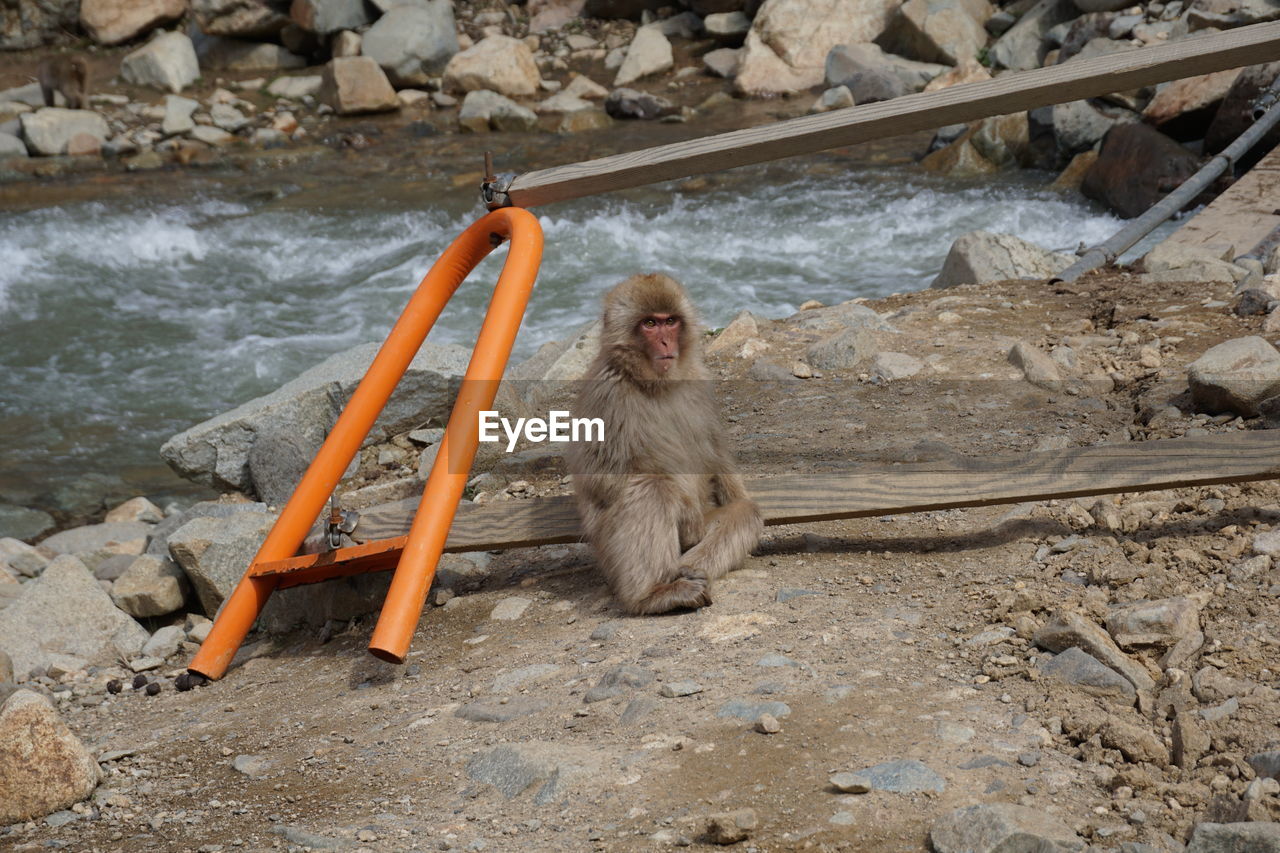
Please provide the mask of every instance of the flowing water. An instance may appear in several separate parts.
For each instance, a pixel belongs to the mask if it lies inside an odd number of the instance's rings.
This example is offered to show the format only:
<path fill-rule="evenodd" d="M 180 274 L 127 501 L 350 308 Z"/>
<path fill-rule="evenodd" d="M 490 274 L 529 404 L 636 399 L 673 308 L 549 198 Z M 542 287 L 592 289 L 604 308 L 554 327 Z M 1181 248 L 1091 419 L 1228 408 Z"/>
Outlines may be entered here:
<path fill-rule="evenodd" d="M 178 203 L 146 198 L 80 202 L 0 215 L 0 501 L 52 506 L 54 491 L 90 471 L 124 479 L 124 493 L 175 494 L 185 487 L 159 463 L 158 446 L 178 431 L 272 389 L 332 353 L 383 338 L 422 275 L 441 250 L 481 211 L 398 202 L 390 192 L 377 205 L 291 199 L 289 193 L 242 196 L 212 189 Z M 1019 172 L 965 185 L 899 166 L 829 172 L 792 166 L 742 170 L 712 192 L 674 192 L 668 187 L 566 203 L 539 212 L 546 235 L 545 258 L 514 357 L 526 357 L 545 341 L 564 338 L 595 315 L 600 293 L 632 272 L 664 270 L 688 284 L 710 326 L 722 325 L 743 307 L 770 317 L 786 316 L 808 298 L 829 303 L 928 287 L 955 236 L 977 228 L 1012 233 L 1045 247 L 1065 249 L 1107 238 L 1121 223 L 1077 198 L 1044 189 L 1046 176 Z M 467 344 L 473 339 L 503 257 L 501 249 L 482 264 L 455 297 L 429 340 Z"/>

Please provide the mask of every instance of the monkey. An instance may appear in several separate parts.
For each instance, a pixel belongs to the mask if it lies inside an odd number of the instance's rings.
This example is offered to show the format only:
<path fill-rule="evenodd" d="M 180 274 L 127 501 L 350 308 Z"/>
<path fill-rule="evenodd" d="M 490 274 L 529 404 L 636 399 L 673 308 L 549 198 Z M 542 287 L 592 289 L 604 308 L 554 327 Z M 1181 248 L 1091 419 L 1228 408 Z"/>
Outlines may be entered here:
<path fill-rule="evenodd" d="M 574 406 L 574 416 L 603 419 L 603 441 L 574 443 L 568 461 L 579 515 L 603 575 L 622 608 L 635 616 L 710 605 L 709 584 L 740 565 L 762 535 L 763 523 L 722 440 L 719 410 L 710 390 L 710 375 L 703 363 L 697 314 L 683 286 L 664 274 L 635 275 L 614 287 L 604 298 L 601 343 Z"/>
<path fill-rule="evenodd" d="M 37 76 L 46 106 L 55 106 L 55 91 L 62 93 L 69 109 L 78 109 L 87 106 L 87 96 L 89 80 L 88 62 L 81 56 L 63 56 L 46 57 L 38 66 Z"/>

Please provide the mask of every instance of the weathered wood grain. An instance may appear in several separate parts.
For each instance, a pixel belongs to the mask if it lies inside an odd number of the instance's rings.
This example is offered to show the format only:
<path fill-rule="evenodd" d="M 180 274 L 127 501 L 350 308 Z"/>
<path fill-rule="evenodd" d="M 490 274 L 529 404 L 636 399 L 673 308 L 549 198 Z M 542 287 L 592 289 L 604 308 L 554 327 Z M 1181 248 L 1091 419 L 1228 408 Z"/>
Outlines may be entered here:
<path fill-rule="evenodd" d="M 953 457 L 945 461 L 868 468 L 845 474 L 813 476 L 785 476 L 748 481 L 747 485 L 769 525 L 883 515 L 932 510 L 1280 478 L 1280 430 L 1266 430 L 1213 436 L 1076 448 L 972 459 Z M 571 496 L 559 496 L 460 508 L 445 548 L 450 552 L 500 549 L 576 541 L 581 537 Z M 353 535 L 362 545 L 325 554 L 303 556 L 254 567 L 254 574 L 300 574 L 283 585 L 306 582 L 323 567 L 353 559 L 352 572 L 388 568 L 393 565 L 418 505 L 415 498 L 365 510 Z"/>
<path fill-rule="evenodd" d="M 1280 56 L 1280 22 L 1268 22 L 1102 57 L 1074 60 L 1060 65 L 1003 75 L 994 80 L 968 84 L 697 139 L 517 175 L 508 192 L 513 205 L 526 208 L 574 198 L 706 173 L 969 121 L 1151 85 L 1175 79 L 1271 61 Z"/>

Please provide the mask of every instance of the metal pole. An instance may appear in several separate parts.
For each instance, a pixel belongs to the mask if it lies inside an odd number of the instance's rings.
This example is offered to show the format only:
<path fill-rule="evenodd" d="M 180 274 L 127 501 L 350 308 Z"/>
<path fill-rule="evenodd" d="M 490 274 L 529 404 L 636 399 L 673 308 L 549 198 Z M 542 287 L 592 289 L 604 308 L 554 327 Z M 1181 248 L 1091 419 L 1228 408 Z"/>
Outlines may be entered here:
<path fill-rule="evenodd" d="M 1085 273 L 1112 261 L 1148 234 L 1161 223 L 1181 210 L 1268 133 L 1280 120 L 1280 106 L 1275 105 L 1280 93 L 1280 76 L 1256 101 L 1254 113 L 1255 123 L 1226 148 L 1185 181 L 1175 190 L 1104 242 L 1090 249 L 1068 268 L 1050 280 L 1054 282 L 1073 282 Z"/>

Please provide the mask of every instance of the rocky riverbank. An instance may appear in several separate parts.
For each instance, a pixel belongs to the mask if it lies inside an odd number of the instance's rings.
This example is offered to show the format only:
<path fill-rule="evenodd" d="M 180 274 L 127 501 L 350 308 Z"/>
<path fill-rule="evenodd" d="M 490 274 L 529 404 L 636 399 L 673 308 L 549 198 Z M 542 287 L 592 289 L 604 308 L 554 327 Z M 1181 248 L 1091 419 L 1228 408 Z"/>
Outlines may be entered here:
<path fill-rule="evenodd" d="M 380 149 L 392 136 L 410 140 L 455 133 L 598 133 L 627 120 L 695 123 L 706 132 L 760 120 L 752 99 L 782 98 L 773 115 L 791 115 L 877 101 L 1021 70 L 1133 49 L 1280 17 L 1280 11 L 1264 0 L 1178 0 L 1126 6 L 1122 0 L 1023 0 L 1000 7 L 983 0 L 850 0 L 833 4 L 804 0 L 690 0 L 685 7 L 635 0 L 535 0 L 526 5 L 436 0 L 301 0 L 295 3 L 158 0 L 136 3 L 60 0 L 0 22 L 0 72 L 0 176 L 13 180 L 116 169 L 146 171 L 178 166 L 274 165 L 277 156 L 317 157 L 325 150 Z M 1061 180 L 1127 216 L 1135 215 L 1247 127 L 1254 99 L 1280 73 L 1280 62 L 940 129 L 925 166 L 951 175 L 976 175 L 1018 166 L 1066 170 Z M 47 108 L 34 78 L 38 61 L 69 48 L 82 50 L 91 65 L 90 109 Z"/>
<path fill-rule="evenodd" d="M 504 849 L 639 849 L 736 842 L 747 848 L 993 850 L 1016 833 L 1067 850 L 1269 850 L 1280 837 L 1280 683 L 1275 670 L 1277 485 L 1269 482 L 773 528 L 745 567 L 717 585 L 712 608 L 662 619 L 624 619 L 601 588 L 582 545 L 446 556 L 406 667 L 373 662 L 363 651 L 386 576 L 339 581 L 278 593 L 226 679 L 192 691 L 181 674 L 274 517 L 278 482 L 308 439 L 301 425 L 326 421 L 323 384 L 303 379 L 173 439 L 165 453 L 222 486 L 254 492 L 163 511 L 141 497 L 117 508 L 102 522 L 29 543 L 0 539 L 0 753 L 27 756 L 0 779 L 3 837 L 16 850 L 64 844 L 117 849 Z M 1246 292 L 1277 285 L 1275 256 L 1261 269 L 1154 254 L 1147 274 L 1099 273 L 1068 286 L 998 281 L 803 310 L 782 320 L 743 314 L 707 340 L 734 449 L 749 476 L 835 470 L 861 464 L 1227 433 L 1275 424 L 1280 374 L 1273 319 Z M 418 492 L 440 430 L 417 426 L 437 419 L 460 366 L 433 348 L 415 368 L 415 394 L 398 403 L 340 490 L 343 505 L 357 509 Z M 559 452 L 534 444 L 481 457 L 469 495 L 480 504 L 568 491 Z M 590 347 L 590 328 L 513 368 L 502 405 L 543 409 L 566 397 Z M 298 432 L 263 433 L 269 415 Z M 257 432 L 258 442 L 240 447 L 231 437 Z"/>

